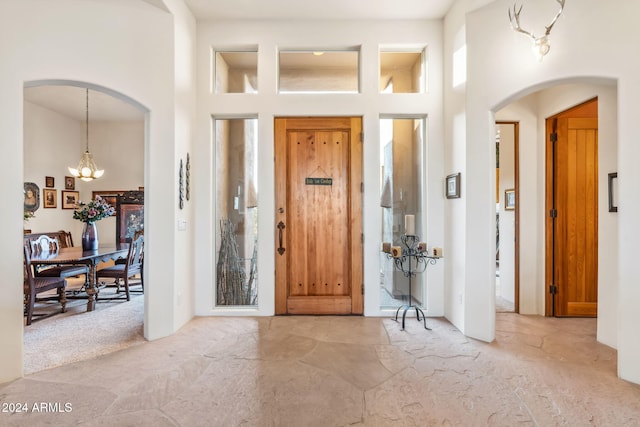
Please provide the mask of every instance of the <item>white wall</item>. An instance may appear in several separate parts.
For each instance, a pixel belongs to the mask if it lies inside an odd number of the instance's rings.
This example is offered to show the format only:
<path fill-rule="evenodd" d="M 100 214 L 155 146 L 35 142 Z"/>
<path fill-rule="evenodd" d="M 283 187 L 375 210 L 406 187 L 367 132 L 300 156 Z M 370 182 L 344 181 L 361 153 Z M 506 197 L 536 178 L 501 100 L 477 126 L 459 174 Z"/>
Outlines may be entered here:
<path fill-rule="evenodd" d="M 173 15 L 174 23 L 174 60 L 175 104 L 174 108 L 175 134 L 174 146 L 175 166 L 174 184 L 178 182 L 178 169 L 179 159 L 183 160 L 185 169 L 184 174 L 186 193 L 186 168 L 187 154 L 189 154 L 191 167 L 193 167 L 195 154 L 194 145 L 196 136 L 196 21 L 182 0 L 164 0 Z M 175 264 L 173 279 L 174 287 L 171 299 L 176 308 L 172 329 L 176 330 L 192 318 L 195 308 L 196 295 L 195 290 L 195 259 L 193 255 L 195 230 L 194 211 L 194 200 L 185 200 L 183 209 L 178 210 L 173 224 L 182 223 L 185 227 L 178 227 L 178 232 L 175 236 L 174 247 L 175 254 L 182 254 L 181 260 Z M 192 172 L 189 179 L 191 198 L 198 184 Z M 178 199 L 174 194 L 173 202 Z"/>
<path fill-rule="evenodd" d="M 364 131 L 364 212 L 364 260 L 365 316 L 380 315 L 379 254 L 381 245 L 379 120 L 381 115 L 427 116 L 427 184 L 429 197 L 427 201 L 427 241 L 430 246 L 444 246 L 442 205 L 443 150 L 442 139 L 442 28 L 440 22 L 424 21 L 381 22 L 325 21 L 292 22 L 288 21 L 234 21 L 230 22 L 198 22 L 198 142 L 194 159 L 194 175 L 199 184 L 195 196 L 196 223 L 199 233 L 195 236 L 197 291 L 196 313 L 200 315 L 218 314 L 233 315 L 259 314 L 269 315 L 274 313 L 275 224 L 273 150 L 273 116 L 362 116 Z M 211 117 L 258 117 L 258 160 L 259 204 L 258 235 L 259 309 L 245 309 L 213 308 L 214 258 L 218 243 L 214 241 L 213 219 L 215 210 L 215 184 L 211 172 L 214 159 L 211 131 Z M 277 53 L 279 48 L 301 48 L 318 50 L 347 46 L 360 46 L 361 93 L 337 95 L 277 94 Z M 420 47 L 428 45 L 429 71 L 429 94 L 379 94 L 378 51 L 384 45 Z M 258 47 L 258 94 L 214 94 L 210 92 L 210 53 L 212 48 Z M 447 262 L 447 257 L 428 271 L 428 315 L 442 315 L 444 311 L 443 269 Z"/>
<path fill-rule="evenodd" d="M 466 217 L 467 253 L 479 253 L 490 244 L 490 223 L 492 219 L 491 195 L 493 191 L 491 166 L 491 136 L 494 118 L 492 113 L 524 95 L 559 83 L 603 81 L 596 78 L 612 79 L 618 81 L 618 155 L 619 186 L 619 209 L 617 220 L 619 238 L 617 249 L 617 273 L 607 279 L 618 282 L 618 311 L 611 312 L 613 305 L 605 299 L 599 315 L 606 318 L 617 317 L 617 322 L 604 321 L 609 325 L 618 324 L 618 373 L 622 378 L 640 383 L 640 338 L 635 329 L 640 320 L 640 313 L 636 308 L 640 302 L 639 273 L 636 266 L 634 242 L 640 237 L 640 226 L 636 220 L 640 213 L 640 194 L 636 188 L 640 178 L 637 161 L 640 157 L 640 147 L 636 142 L 635 122 L 639 111 L 636 100 L 640 94 L 640 58 L 632 54 L 640 41 L 640 32 L 629 30 L 635 27 L 635 18 L 640 11 L 640 4 L 630 0 L 616 2 L 615 9 L 605 3 L 593 0 L 571 3 L 553 28 L 551 53 L 539 63 L 531 53 L 529 40 L 509 29 L 505 12 L 512 6 L 512 2 L 499 0 L 466 15 L 468 58 L 468 71 L 466 108 L 467 120 L 467 155 L 473 154 L 474 164 L 467 167 L 468 182 L 474 185 L 466 190 L 475 196 L 466 203 L 478 215 Z M 466 309 L 467 325 L 473 322 L 472 336 L 492 337 L 495 319 L 491 309 L 491 262 L 481 255 L 468 261 L 465 267 L 467 278 L 474 277 L 474 283 L 468 282 L 467 299 L 471 293 L 483 310 Z M 615 228 L 614 220 L 604 228 Z M 600 321 L 599 326 L 610 329 Z M 615 262 L 611 257 L 606 262 Z"/>
<path fill-rule="evenodd" d="M 150 339 L 166 336 L 175 330 L 174 281 L 175 266 L 192 258 L 189 250 L 178 252 L 175 246 L 175 226 L 177 191 L 177 161 L 174 149 L 175 96 L 174 91 L 174 37 L 172 16 L 144 2 L 95 0 L 82 2 L 67 0 L 48 2 L 29 0 L 4 0 L 0 7 L 0 97 L 0 128 L 2 132 L 2 149 L 5 165 L 0 171 L 0 179 L 5 189 L 5 206 L 0 212 L 0 229 L 4 239 L 0 255 L 0 269 L 5 273 L 0 288 L 3 297 L 0 302 L 0 383 L 22 375 L 22 317 L 21 252 L 23 222 L 22 213 L 24 168 L 23 163 L 23 85 L 33 81 L 67 80 L 115 94 L 146 107 L 148 111 L 145 132 L 145 161 L 144 184 L 147 191 L 145 217 L 147 243 L 145 257 L 145 281 L 150 284 L 145 296 L 145 336 Z"/>
<path fill-rule="evenodd" d="M 61 196 L 65 186 L 65 176 L 70 175 L 66 166 L 75 166 L 84 150 L 85 140 L 85 123 L 70 118 L 32 103 L 24 102 L 24 178 L 26 182 L 35 182 L 40 188 L 41 207 L 35 212 L 35 217 L 25 223 L 25 227 L 35 232 L 57 231 L 63 229 L 72 232 L 74 243 L 79 244 L 83 226 L 81 222 L 73 219 L 73 209 L 63 209 Z M 106 170 L 104 176 L 92 182 L 86 182 L 76 179 L 75 190 L 79 192 L 80 200 L 86 202 L 92 199 L 92 191 L 118 191 L 135 190 L 144 185 L 144 122 L 101 122 L 91 121 L 90 126 L 90 149 L 98 166 Z M 116 225 L 115 216 L 96 222 L 100 244 L 113 244 L 116 240 Z M 45 176 L 53 176 L 57 197 L 57 208 L 44 208 L 42 190 L 45 186 Z"/>

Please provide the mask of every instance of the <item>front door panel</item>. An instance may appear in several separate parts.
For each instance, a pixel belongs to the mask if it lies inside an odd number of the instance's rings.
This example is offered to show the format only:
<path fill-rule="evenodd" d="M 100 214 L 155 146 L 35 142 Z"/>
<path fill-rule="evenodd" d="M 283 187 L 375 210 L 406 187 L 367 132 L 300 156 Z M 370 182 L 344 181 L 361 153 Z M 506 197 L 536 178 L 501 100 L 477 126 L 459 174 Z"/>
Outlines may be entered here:
<path fill-rule="evenodd" d="M 276 119 L 276 266 L 276 314 L 349 314 L 362 312 L 361 171 L 360 119 L 342 118 L 331 119 L 323 118 Z"/>

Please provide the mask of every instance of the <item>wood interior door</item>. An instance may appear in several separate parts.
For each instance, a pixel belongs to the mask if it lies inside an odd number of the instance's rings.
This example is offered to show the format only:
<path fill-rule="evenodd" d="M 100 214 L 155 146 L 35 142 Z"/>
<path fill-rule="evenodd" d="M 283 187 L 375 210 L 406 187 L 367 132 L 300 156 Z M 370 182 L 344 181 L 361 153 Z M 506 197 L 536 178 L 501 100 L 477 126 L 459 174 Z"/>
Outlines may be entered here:
<path fill-rule="evenodd" d="M 362 163 L 361 118 L 275 118 L 276 170 L 276 314 L 363 314 L 362 254 Z"/>
<path fill-rule="evenodd" d="M 551 238 L 550 246 L 552 259 L 550 264 L 551 282 L 550 290 L 552 316 L 597 317 L 598 278 L 598 123 L 597 118 L 583 118 L 574 112 L 553 119 L 551 126 L 556 128 L 556 142 L 552 142 L 552 180 L 551 207 L 549 215 Z"/>

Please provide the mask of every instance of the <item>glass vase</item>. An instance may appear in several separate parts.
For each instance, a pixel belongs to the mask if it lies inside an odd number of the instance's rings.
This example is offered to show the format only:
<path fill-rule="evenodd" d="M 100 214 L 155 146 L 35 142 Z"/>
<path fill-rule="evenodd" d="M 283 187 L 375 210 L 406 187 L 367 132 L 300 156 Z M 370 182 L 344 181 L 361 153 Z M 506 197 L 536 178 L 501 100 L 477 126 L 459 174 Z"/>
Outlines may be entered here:
<path fill-rule="evenodd" d="M 82 247 L 84 251 L 93 251 L 98 249 L 98 236 L 96 224 L 93 222 L 84 222 L 84 227 L 82 235 Z"/>

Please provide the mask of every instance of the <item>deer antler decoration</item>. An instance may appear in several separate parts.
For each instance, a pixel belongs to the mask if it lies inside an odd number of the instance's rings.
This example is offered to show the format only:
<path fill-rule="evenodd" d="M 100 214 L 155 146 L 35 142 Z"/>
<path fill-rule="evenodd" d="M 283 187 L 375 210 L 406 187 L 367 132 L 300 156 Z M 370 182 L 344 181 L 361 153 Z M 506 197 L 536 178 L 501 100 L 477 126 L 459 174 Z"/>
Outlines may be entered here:
<path fill-rule="evenodd" d="M 520 14 L 522 10 L 522 5 L 518 8 L 514 3 L 513 12 L 509 9 L 508 14 L 511 25 L 514 31 L 519 32 L 528 36 L 533 40 L 533 48 L 540 62 L 549 51 L 550 47 L 549 35 L 555 23 L 562 13 L 565 5 L 565 0 L 555 0 L 561 7 L 549 25 L 545 27 L 545 34 L 540 37 L 536 37 L 533 33 L 523 30 L 520 24 Z"/>

